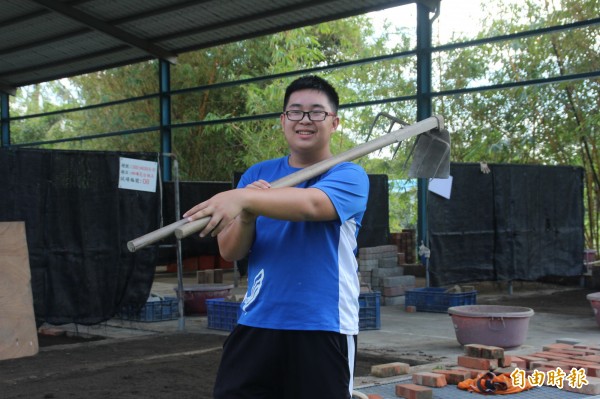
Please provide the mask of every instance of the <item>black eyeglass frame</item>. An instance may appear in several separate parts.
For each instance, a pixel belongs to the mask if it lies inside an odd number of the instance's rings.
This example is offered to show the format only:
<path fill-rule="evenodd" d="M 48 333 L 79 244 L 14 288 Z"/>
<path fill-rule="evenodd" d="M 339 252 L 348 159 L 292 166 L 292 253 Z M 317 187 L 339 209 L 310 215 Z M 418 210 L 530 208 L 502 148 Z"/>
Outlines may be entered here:
<path fill-rule="evenodd" d="M 329 115 L 334 117 L 338 116 L 334 113 L 325 111 L 309 111 L 293 110 L 289 110 L 282 113 L 287 117 L 288 120 L 293 121 L 301 121 L 306 115 L 310 121 L 324 121 Z M 290 118 L 290 113 L 299 115 L 302 114 L 298 119 L 294 119 Z M 319 115 L 323 115 L 322 119 L 314 119 L 315 114 Z"/>

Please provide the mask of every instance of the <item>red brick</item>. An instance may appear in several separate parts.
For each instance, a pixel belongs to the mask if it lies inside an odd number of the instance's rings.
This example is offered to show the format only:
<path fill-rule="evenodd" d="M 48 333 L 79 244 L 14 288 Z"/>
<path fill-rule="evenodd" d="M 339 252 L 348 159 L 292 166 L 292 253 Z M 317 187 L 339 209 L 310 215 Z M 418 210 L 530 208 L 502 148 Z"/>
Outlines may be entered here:
<path fill-rule="evenodd" d="M 549 352 L 565 354 L 572 356 L 580 356 L 591 355 L 596 354 L 596 351 L 593 351 L 585 349 L 578 349 L 575 348 L 571 349 L 558 349 L 552 350 Z"/>
<path fill-rule="evenodd" d="M 585 366 L 587 370 L 587 375 L 593 377 L 600 377 L 600 365 L 596 365 L 592 366 L 591 365 L 589 366 Z"/>
<path fill-rule="evenodd" d="M 431 371 L 434 373 L 444 374 L 447 383 L 455 385 L 467 379 L 471 378 L 471 374 L 468 370 L 464 369 L 436 369 Z"/>
<path fill-rule="evenodd" d="M 476 369 L 487 370 L 492 370 L 498 368 L 498 359 L 486 359 L 467 356 L 458 356 L 457 360 L 457 364 L 464 367 Z"/>
<path fill-rule="evenodd" d="M 214 269 L 209 269 L 211 270 L 199 270 L 196 272 L 197 276 L 196 275 L 197 283 L 200 284 L 213 284 L 215 283 L 214 276 Z"/>
<path fill-rule="evenodd" d="M 481 357 L 481 352 L 484 345 L 480 344 L 465 344 L 463 348 L 464 352 L 466 356 L 475 357 Z"/>
<path fill-rule="evenodd" d="M 498 359 L 499 366 L 500 368 L 505 367 L 510 367 L 511 363 L 512 357 L 511 355 L 505 355 L 505 357 Z"/>
<path fill-rule="evenodd" d="M 182 267 L 184 271 L 194 271 L 198 270 L 199 267 L 198 262 L 198 257 L 188 257 L 182 260 Z M 166 271 L 170 273 L 174 273 L 177 272 L 177 263 L 175 262 L 169 262 L 166 267 Z"/>
<path fill-rule="evenodd" d="M 532 356 L 548 360 L 560 360 L 568 358 L 571 356 L 557 352 L 537 352 L 533 354 L 532 355 Z"/>
<path fill-rule="evenodd" d="M 66 331 L 63 330 L 59 328 L 49 327 L 41 327 L 37 330 L 41 335 L 52 336 L 62 336 L 66 334 Z"/>
<path fill-rule="evenodd" d="M 496 375 L 501 374 L 512 374 L 516 368 L 516 366 L 507 366 L 505 367 L 500 367 L 496 369 L 493 371 Z"/>
<path fill-rule="evenodd" d="M 445 375 L 431 372 L 416 372 L 418 373 L 413 373 L 412 378 L 412 382 L 418 385 L 422 385 L 426 386 L 439 388 L 443 387 L 447 385 L 447 381 L 446 380 Z"/>
<path fill-rule="evenodd" d="M 542 348 L 543 351 L 551 351 L 559 349 L 572 349 L 574 346 L 572 344 L 560 343 L 551 343 L 553 344 L 544 345 Z"/>
<path fill-rule="evenodd" d="M 600 394 L 600 378 L 594 377 L 585 377 L 589 384 L 584 385 L 580 388 L 574 387 L 575 388 L 570 387 L 568 381 L 565 379 L 562 390 L 580 393 L 588 395 L 596 395 Z"/>
<path fill-rule="evenodd" d="M 504 356 L 504 349 L 499 347 L 486 345 L 474 344 L 468 344 L 464 346 L 465 355 L 472 357 L 476 357 L 488 359 L 502 359 Z"/>
<path fill-rule="evenodd" d="M 479 375 L 487 372 L 488 370 L 475 369 L 463 367 L 455 367 L 452 369 L 459 371 L 465 371 L 469 373 L 469 378 L 475 378 Z"/>
<path fill-rule="evenodd" d="M 559 367 L 564 371 L 568 373 L 572 368 L 583 369 L 587 376 L 588 374 L 588 369 L 584 366 L 576 366 L 567 361 L 547 361 L 543 362 L 535 362 L 531 364 L 537 371 L 541 368 L 545 368 L 550 367 L 556 369 Z"/>
<path fill-rule="evenodd" d="M 600 355 L 600 347 L 599 345 L 581 344 L 576 344 L 572 347 L 580 349 L 587 349 L 589 350 L 598 352 L 599 353 L 596 353 Z"/>
<path fill-rule="evenodd" d="M 367 397 L 370 399 L 384 399 L 381 395 L 375 394 L 367 394 Z"/>
<path fill-rule="evenodd" d="M 581 360 L 590 361 L 600 364 L 600 355 L 586 355 L 581 357 Z"/>
<path fill-rule="evenodd" d="M 519 355 L 520 358 L 525 361 L 527 370 L 528 369 L 531 369 L 531 363 L 537 361 L 541 361 L 546 360 L 540 357 L 529 355 Z"/>
<path fill-rule="evenodd" d="M 548 361 L 543 364 L 548 365 L 555 367 L 560 367 L 567 372 L 573 368 L 584 368 L 586 375 L 593 377 L 600 377 L 600 365 L 594 363 L 590 363 L 576 359 L 566 359 L 560 360 Z M 532 363 L 533 366 L 537 363 Z"/>
<path fill-rule="evenodd" d="M 217 267 L 221 269 L 232 269 L 233 267 L 234 266 L 232 261 L 228 261 L 224 259 L 220 256 L 217 256 L 216 268 Z"/>
<path fill-rule="evenodd" d="M 513 365 L 523 370 L 527 369 L 527 364 L 525 360 L 518 356 L 510 355 L 508 365 L 511 366 Z"/>
<path fill-rule="evenodd" d="M 198 256 L 198 268 L 199 270 L 203 270 L 214 269 L 216 265 L 217 259 L 217 257 L 213 255 L 200 255 L 202 256 Z"/>
<path fill-rule="evenodd" d="M 416 311 L 416 306 L 412 305 L 407 305 L 409 306 L 405 306 L 405 311 L 411 313 L 415 313 Z"/>
<path fill-rule="evenodd" d="M 537 367 L 536 366 L 535 370 L 546 373 L 549 371 L 555 371 L 556 369 L 556 367 L 554 367 L 547 365 L 541 365 Z"/>
<path fill-rule="evenodd" d="M 385 364 L 375 365 L 371 367 L 371 375 L 382 378 L 394 376 L 403 374 L 407 374 L 409 371 L 410 365 L 405 363 L 398 362 L 389 363 Z"/>
<path fill-rule="evenodd" d="M 396 396 L 407 399 L 433 399 L 433 393 L 432 389 L 427 387 L 421 386 L 414 384 L 407 383 L 405 384 L 397 384 L 395 387 L 395 392 Z"/>

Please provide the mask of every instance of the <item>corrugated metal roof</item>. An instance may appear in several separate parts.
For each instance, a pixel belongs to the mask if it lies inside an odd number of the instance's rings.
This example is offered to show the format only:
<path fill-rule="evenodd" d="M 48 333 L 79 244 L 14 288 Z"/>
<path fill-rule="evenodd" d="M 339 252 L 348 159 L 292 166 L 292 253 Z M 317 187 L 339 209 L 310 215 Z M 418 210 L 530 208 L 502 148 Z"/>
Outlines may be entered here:
<path fill-rule="evenodd" d="M 318 23 L 411 3 L 422 3 L 431 9 L 439 5 L 439 0 L 248 0 L 75 0 L 68 1 L 52 0 L 0 0 L 0 91 L 11 92 L 17 87 L 110 68 L 157 58 L 173 61 L 181 53 Z"/>

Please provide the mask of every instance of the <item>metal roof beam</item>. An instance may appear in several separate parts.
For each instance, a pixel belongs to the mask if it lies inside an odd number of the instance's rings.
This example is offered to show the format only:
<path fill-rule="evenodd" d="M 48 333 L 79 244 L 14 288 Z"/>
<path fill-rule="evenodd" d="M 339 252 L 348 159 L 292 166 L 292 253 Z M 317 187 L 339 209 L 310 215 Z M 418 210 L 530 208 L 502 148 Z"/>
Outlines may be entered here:
<path fill-rule="evenodd" d="M 418 3 L 424 5 L 428 10 L 428 11 L 432 13 L 437 11 L 440 7 L 440 4 L 441 0 L 416 0 L 415 3 Z"/>
<path fill-rule="evenodd" d="M 154 44 L 98 19 L 88 14 L 67 5 L 61 1 L 49 0 L 31 0 L 42 6 L 74 20 L 117 39 L 129 45 L 142 50 L 158 58 L 163 59 L 173 64 L 177 62 L 177 55 Z"/>
<path fill-rule="evenodd" d="M 15 96 L 16 94 L 16 88 L 13 87 L 9 85 L 4 82 L 0 81 L 0 92 L 2 92 Z"/>

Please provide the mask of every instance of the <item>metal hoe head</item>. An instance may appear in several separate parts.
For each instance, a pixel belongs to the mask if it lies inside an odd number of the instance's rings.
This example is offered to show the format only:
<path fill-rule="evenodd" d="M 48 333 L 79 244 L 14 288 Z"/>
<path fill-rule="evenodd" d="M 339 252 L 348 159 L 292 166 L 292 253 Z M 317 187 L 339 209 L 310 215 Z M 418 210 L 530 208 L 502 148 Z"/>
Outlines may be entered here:
<path fill-rule="evenodd" d="M 448 178 L 450 174 L 450 133 L 444 128 L 430 130 L 418 134 L 405 162 L 405 167 L 412 160 L 408 174 L 408 178 Z M 367 140 L 369 140 L 372 132 L 380 118 L 385 118 L 391 122 L 387 131 L 389 135 L 395 125 L 399 125 L 403 128 L 409 125 L 407 123 L 385 112 L 381 112 L 376 117 L 371 127 Z M 393 153 L 394 157 L 400 147 L 400 142 Z"/>
<path fill-rule="evenodd" d="M 435 129 L 418 135 L 412 150 L 412 160 L 409 172 L 409 178 L 448 178 L 450 174 L 450 133 L 445 129 Z"/>

